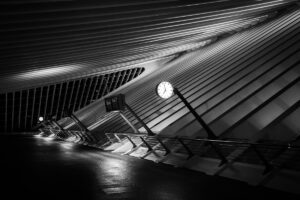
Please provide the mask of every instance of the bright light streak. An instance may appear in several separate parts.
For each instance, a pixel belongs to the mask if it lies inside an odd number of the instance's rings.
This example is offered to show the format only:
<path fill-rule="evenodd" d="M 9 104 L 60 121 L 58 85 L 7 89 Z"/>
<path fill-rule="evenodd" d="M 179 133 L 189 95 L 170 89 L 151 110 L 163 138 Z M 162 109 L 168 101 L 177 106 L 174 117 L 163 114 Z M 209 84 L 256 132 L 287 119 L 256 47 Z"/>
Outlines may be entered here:
<path fill-rule="evenodd" d="M 35 77 L 46 77 L 60 75 L 76 71 L 81 69 L 84 67 L 81 65 L 63 65 L 65 66 L 60 66 L 43 69 L 39 69 L 27 72 L 17 75 L 17 78 L 28 79 Z"/>

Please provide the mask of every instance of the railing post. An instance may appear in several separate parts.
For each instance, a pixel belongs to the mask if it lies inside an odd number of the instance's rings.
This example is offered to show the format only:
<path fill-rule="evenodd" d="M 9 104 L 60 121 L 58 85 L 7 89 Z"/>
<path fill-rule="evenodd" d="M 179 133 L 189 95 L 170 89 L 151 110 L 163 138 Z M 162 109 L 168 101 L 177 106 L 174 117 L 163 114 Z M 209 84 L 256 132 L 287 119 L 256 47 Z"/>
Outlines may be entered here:
<path fill-rule="evenodd" d="M 121 144 L 122 140 L 119 138 L 120 137 L 115 134 L 113 134 L 116 139 L 117 137 L 117 139 Z"/>
<path fill-rule="evenodd" d="M 273 169 L 273 167 L 260 152 L 256 147 L 256 145 L 252 144 L 249 146 L 253 148 L 255 152 L 258 156 L 263 162 L 265 166 L 265 170 L 264 170 L 263 174 L 267 174 L 269 172 Z"/>
<path fill-rule="evenodd" d="M 179 142 L 185 149 L 188 153 L 189 154 L 188 159 L 192 157 L 194 154 L 188 147 L 181 139 L 177 137 L 178 138 L 176 138 Z"/>
<path fill-rule="evenodd" d="M 170 151 L 167 147 L 162 141 L 160 138 L 156 137 L 157 140 L 165 150 L 166 151 L 165 155 L 169 154 L 170 152 Z"/>
<path fill-rule="evenodd" d="M 221 166 L 226 163 L 228 162 L 226 158 L 222 153 L 218 147 L 211 141 L 209 141 L 209 143 L 218 155 L 220 158 L 221 159 L 221 163 L 218 165 Z"/>
<path fill-rule="evenodd" d="M 143 137 L 141 136 L 140 138 L 145 145 L 147 146 L 148 150 L 148 152 L 153 150 L 151 146 L 147 143 Z"/>
<path fill-rule="evenodd" d="M 128 135 L 124 136 L 130 141 L 133 146 L 133 148 L 137 147 L 137 146 L 131 139 Z"/>

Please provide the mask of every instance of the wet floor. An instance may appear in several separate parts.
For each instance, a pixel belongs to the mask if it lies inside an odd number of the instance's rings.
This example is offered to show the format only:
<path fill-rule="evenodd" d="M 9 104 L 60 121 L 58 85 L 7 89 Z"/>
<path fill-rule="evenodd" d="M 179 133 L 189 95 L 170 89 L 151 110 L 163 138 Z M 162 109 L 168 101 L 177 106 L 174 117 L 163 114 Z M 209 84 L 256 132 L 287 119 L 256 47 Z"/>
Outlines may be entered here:
<path fill-rule="evenodd" d="M 18 136 L 0 136 L 1 169 L 0 176 L 1 185 L 0 192 L 0 199 L 71 199 L 80 199 L 84 200 L 97 199 L 130 199 L 153 200 L 174 200 L 203 199 L 203 200 L 220 198 L 243 199 L 272 198 L 297 199 L 300 198 L 291 194 L 260 187 L 253 187 L 241 182 L 219 177 L 214 177 L 205 175 L 199 172 L 178 168 L 162 164 L 158 164 L 145 160 L 103 152 L 97 149 L 56 140 L 31 136 Z"/>

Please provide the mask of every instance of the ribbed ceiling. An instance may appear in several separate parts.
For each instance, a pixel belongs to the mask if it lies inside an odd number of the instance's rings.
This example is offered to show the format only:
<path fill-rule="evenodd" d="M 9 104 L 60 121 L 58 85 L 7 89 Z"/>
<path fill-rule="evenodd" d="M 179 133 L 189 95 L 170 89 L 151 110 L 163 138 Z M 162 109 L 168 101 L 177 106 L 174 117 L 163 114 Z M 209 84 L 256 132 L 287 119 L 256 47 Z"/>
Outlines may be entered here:
<path fill-rule="evenodd" d="M 288 10 L 279 17 L 259 26 L 228 37 L 197 51 L 186 54 L 170 63 L 164 68 L 152 74 L 146 79 L 140 80 L 130 87 L 121 91 L 126 95 L 126 101 L 151 129 L 152 131 L 173 136 L 177 135 L 193 137 L 206 137 L 206 133 L 176 95 L 169 99 L 163 100 L 156 95 L 155 90 L 156 85 L 162 80 L 172 82 L 187 99 L 195 110 L 212 129 L 216 135 L 237 138 L 245 138 L 249 139 L 266 138 L 289 140 L 299 136 L 299 123 L 300 81 L 299 38 L 300 12 L 296 5 L 293 10 Z M 99 101 L 84 108 L 75 114 L 93 131 L 95 136 L 102 135 L 107 132 L 133 132 L 126 123 L 115 116 L 109 116 L 105 114 L 103 102 Z M 140 124 L 127 110 L 125 114 L 140 131 L 145 131 Z"/>
<path fill-rule="evenodd" d="M 49 1 L 45 0 L 29 1 L 1 1 L 0 11 L 1 37 L 0 43 L 1 47 L 0 54 L 0 93 L 39 85 L 55 83 L 62 80 L 82 77 L 94 73 L 120 68 L 145 61 L 162 57 L 177 53 L 196 46 L 198 42 L 241 28 L 258 23 L 274 11 L 289 5 L 293 1 L 281 1 L 277 0 L 259 1 L 250 0 L 186 1 L 150 0 L 88 1 Z M 51 73 L 45 73 L 48 69 L 52 69 Z"/>
<path fill-rule="evenodd" d="M 204 47 L 235 33 L 269 21 L 280 16 L 283 11 L 293 6 L 296 1 L 272 0 L 262 1 L 246 0 L 187 1 L 157 0 L 66 1 L 62 0 L 26 0 L 22 1 L 0 1 L 0 8 L 0 39 L 0 64 L 1 128 L 6 131 L 27 130 L 32 126 L 39 115 L 56 115 L 62 118 L 62 112 L 71 107 L 75 111 L 108 94 L 127 82 L 121 82 L 123 77 L 129 77 L 128 81 L 139 75 L 142 71 L 136 71 L 138 65 L 142 65 L 146 75 L 153 72 L 153 61 L 167 60 Z M 99 95 L 92 93 L 96 88 L 112 88 Z M 162 64 L 156 66 L 156 70 L 166 65 Z M 110 74 L 104 82 L 100 82 L 105 79 L 104 74 Z M 131 71 L 125 76 L 125 70 Z M 73 92 L 80 89 L 78 93 Z"/>

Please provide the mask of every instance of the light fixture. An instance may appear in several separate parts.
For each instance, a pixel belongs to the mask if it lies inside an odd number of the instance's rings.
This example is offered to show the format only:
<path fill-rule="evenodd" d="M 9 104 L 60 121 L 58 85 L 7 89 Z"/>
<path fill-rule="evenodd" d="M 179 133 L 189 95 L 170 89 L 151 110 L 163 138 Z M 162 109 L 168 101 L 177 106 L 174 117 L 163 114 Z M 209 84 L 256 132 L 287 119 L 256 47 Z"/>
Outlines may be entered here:
<path fill-rule="evenodd" d="M 157 95 L 164 99 L 170 98 L 174 93 L 174 89 L 171 83 L 169 82 L 164 81 L 162 82 L 161 82 L 157 85 L 156 90 Z"/>
<path fill-rule="evenodd" d="M 38 118 L 39 122 L 43 122 L 44 120 L 45 119 L 41 116 Z"/>

